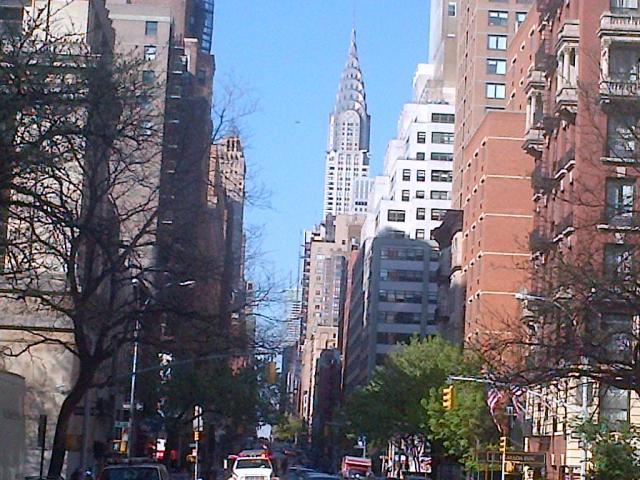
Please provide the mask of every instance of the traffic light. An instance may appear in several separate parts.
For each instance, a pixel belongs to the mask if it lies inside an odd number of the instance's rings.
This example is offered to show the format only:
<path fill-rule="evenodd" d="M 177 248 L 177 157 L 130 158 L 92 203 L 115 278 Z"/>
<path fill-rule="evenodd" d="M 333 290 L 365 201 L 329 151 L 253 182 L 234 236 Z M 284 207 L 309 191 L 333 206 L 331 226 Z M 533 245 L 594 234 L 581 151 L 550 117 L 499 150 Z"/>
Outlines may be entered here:
<path fill-rule="evenodd" d="M 452 385 L 443 389 L 443 395 L 442 404 L 444 409 L 447 410 L 452 410 L 454 407 L 454 386 Z"/>
<path fill-rule="evenodd" d="M 198 431 L 194 431 L 193 433 L 193 437 L 194 441 L 199 441 L 200 439 L 200 432 Z"/>
<path fill-rule="evenodd" d="M 504 454 L 507 450 L 507 446 L 508 440 L 506 436 L 502 436 L 501 438 L 500 436 L 500 452 Z"/>

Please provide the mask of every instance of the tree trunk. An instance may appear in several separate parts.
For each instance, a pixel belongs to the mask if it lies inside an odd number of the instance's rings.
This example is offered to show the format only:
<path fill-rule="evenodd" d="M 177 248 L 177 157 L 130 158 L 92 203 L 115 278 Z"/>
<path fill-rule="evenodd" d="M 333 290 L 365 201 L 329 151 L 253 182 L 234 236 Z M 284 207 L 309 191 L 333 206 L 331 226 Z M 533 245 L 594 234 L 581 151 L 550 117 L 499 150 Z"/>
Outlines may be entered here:
<path fill-rule="evenodd" d="M 47 476 L 50 478 L 58 478 L 61 474 L 64 463 L 66 452 L 66 444 L 67 432 L 71 416 L 85 394 L 90 389 L 92 375 L 81 374 L 72 389 L 62 403 L 58 416 L 52 448 L 52 453 Z M 84 412 L 85 416 L 91 412 Z"/>

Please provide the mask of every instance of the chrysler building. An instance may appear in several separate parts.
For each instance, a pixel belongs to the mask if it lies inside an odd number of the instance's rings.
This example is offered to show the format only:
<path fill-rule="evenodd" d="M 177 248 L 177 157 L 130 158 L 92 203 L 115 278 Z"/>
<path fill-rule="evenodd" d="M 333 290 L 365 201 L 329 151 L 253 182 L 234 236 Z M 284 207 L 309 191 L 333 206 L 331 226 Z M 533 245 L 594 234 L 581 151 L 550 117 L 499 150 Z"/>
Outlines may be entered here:
<path fill-rule="evenodd" d="M 330 116 L 325 172 L 324 197 L 324 216 L 331 214 L 353 213 L 352 200 L 353 185 L 356 179 L 369 176 L 369 157 L 370 117 L 367 111 L 365 89 L 357 53 L 355 28 L 352 32 L 347 63 L 342 73 L 334 108 Z"/>

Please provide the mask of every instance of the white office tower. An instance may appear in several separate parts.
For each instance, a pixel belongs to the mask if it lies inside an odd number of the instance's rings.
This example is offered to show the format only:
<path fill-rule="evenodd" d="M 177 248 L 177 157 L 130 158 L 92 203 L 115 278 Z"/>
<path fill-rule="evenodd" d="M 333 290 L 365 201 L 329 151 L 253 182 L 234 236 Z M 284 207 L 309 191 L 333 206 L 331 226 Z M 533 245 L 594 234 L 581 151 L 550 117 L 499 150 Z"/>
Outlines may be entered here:
<path fill-rule="evenodd" d="M 434 72 L 431 65 L 420 64 L 414 78 L 414 101 L 405 104 L 399 118 L 397 137 L 389 142 L 385 157 L 383 177 L 376 179 L 369 201 L 369 211 L 365 225 L 365 238 L 370 238 L 387 230 L 395 230 L 412 239 L 429 239 L 431 231 L 439 225 L 444 214 L 451 204 L 454 115 L 454 105 L 444 100 L 441 95 L 436 101 L 425 100 L 431 96 L 424 93 Z"/>
<path fill-rule="evenodd" d="M 357 53 L 355 29 L 353 29 L 347 63 L 342 73 L 334 109 L 330 116 L 325 172 L 323 216 L 357 212 L 351 208 L 355 205 L 352 199 L 355 180 L 369 175 L 369 155 L 370 117 L 367 112 L 365 89 Z"/>

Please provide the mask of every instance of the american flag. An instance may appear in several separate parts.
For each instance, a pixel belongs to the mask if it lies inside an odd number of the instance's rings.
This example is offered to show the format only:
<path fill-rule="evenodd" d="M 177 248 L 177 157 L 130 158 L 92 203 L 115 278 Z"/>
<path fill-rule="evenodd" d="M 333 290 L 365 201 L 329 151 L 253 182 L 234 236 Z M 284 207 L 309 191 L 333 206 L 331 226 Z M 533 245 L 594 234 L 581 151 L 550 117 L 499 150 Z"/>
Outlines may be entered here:
<path fill-rule="evenodd" d="M 491 415 L 494 416 L 495 414 L 495 410 L 499 403 L 500 403 L 504 396 L 503 392 L 494 387 L 493 387 L 488 390 L 487 397 L 487 403 L 489 407 Z"/>
<path fill-rule="evenodd" d="M 523 402 L 521 397 L 523 397 L 526 393 L 526 389 L 517 385 L 511 385 L 509 389 L 511 397 L 511 401 L 515 412 L 517 416 L 523 415 L 525 411 L 525 406 Z"/>

